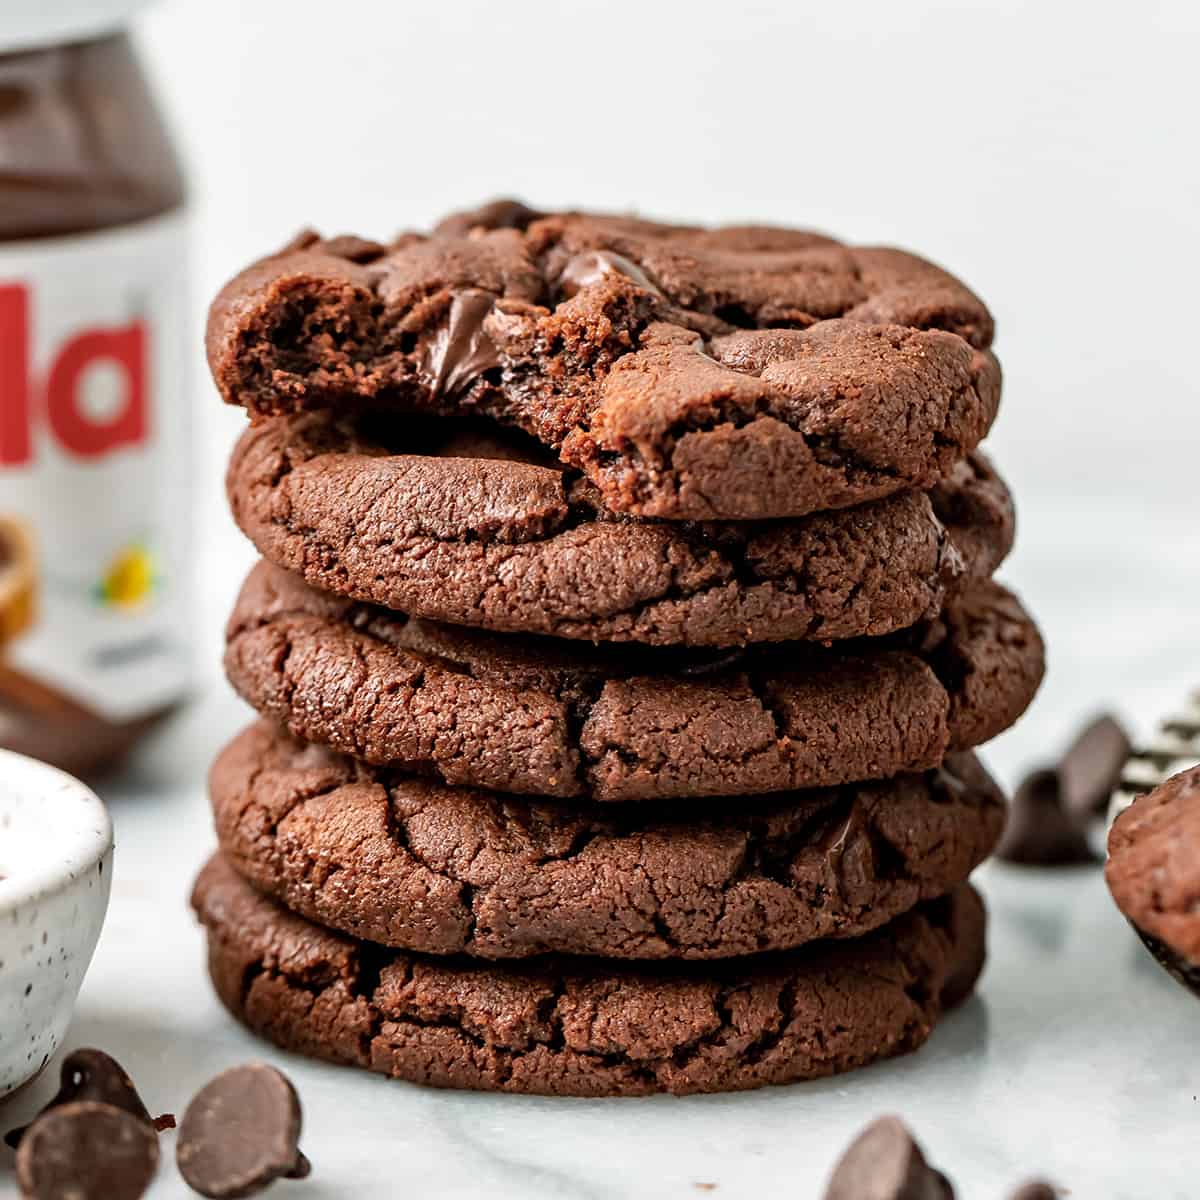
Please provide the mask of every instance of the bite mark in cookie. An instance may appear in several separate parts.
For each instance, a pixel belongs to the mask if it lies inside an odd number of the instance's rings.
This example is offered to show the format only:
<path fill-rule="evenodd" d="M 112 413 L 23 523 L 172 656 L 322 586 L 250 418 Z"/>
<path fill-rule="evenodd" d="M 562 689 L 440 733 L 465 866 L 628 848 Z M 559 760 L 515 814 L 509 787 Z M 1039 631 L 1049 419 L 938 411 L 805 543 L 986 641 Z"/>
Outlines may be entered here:
<path fill-rule="evenodd" d="M 388 246 L 308 235 L 248 269 L 224 288 L 210 311 L 207 340 L 210 365 L 223 396 L 261 416 L 323 409 L 387 411 L 399 422 L 413 412 L 484 413 L 522 428 L 591 478 L 611 509 L 661 518 L 715 520 L 795 516 L 931 486 L 980 443 L 997 413 L 1000 384 L 988 312 L 971 292 L 940 268 L 898 250 L 853 248 L 804 231 L 744 227 L 713 230 L 586 214 L 525 215 L 511 224 L 450 222 L 432 235 L 405 234 Z"/>

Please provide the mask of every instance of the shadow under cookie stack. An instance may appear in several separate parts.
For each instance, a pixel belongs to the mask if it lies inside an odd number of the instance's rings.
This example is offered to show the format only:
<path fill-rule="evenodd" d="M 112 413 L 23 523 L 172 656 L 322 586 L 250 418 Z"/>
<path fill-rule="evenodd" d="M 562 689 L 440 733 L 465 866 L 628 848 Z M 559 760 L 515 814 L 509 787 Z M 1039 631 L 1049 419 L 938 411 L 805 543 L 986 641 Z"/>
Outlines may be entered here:
<path fill-rule="evenodd" d="M 282 1047 L 431 1085 L 594 1096 L 731 1090 L 824 1076 L 919 1047 L 944 1011 L 970 995 L 984 960 L 984 907 L 966 879 L 998 841 L 1006 805 L 972 751 L 1018 719 L 1041 682 L 1044 649 L 1030 617 L 991 577 L 1013 542 L 1013 510 L 1004 484 L 976 449 L 996 415 L 1001 384 L 987 309 L 959 281 L 917 257 L 778 228 L 687 229 L 628 218 L 543 214 L 503 201 L 389 244 L 305 235 L 229 283 L 211 308 L 207 353 L 220 391 L 254 418 L 234 452 L 227 483 L 236 520 L 261 553 L 228 623 L 227 675 L 261 717 L 221 754 L 210 779 L 219 846 L 194 888 L 217 993 L 236 1017 Z"/>

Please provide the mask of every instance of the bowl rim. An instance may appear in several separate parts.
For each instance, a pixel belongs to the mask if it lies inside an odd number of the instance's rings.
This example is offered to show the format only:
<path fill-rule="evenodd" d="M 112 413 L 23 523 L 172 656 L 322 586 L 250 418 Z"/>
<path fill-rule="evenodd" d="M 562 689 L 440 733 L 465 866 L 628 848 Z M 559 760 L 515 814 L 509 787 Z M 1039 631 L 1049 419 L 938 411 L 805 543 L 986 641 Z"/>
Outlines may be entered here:
<path fill-rule="evenodd" d="M 28 780 L 27 791 L 40 793 L 47 797 L 66 795 L 78 804 L 78 819 L 72 823 L 73 834 L 53 860 L 36 869 L 0 878 L 0 917 L 10 914 L 32 903 L 63 890 L 95 869 L 112 850 L 114 842 L 112 821 L 106 806 L 94 790 L 67 772 L 17 752 L 0 749 L 0 777 L 22 776 Z M 0 786 L 0 807 L 4 789 Z"/>

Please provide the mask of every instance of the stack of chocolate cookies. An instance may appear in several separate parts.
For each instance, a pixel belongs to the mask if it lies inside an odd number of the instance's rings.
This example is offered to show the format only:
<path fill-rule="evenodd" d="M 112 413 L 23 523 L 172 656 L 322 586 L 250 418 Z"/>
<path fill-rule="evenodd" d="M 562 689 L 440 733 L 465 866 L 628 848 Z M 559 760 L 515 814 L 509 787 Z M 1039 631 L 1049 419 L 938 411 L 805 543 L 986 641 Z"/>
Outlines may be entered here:
<path fill-rule="evenodd" d="M 969 995 L 984 959 L 984 910 L 966 880 L 1001 834 L 1004 800 L 971 751 L 1018 719 L 1041 681 L 1042 641 L 1016 599 L 990 579 L 1014 537 L 1006 486 L 976 449 L 996 415 L 1001 385 L 988 310 L 950 274 L 899 250 L 852 248 L 811 233 L 764 227 L 697 228 L 577 214 L 542 214 L 506 201 L 385 244 L 308 233 L 231 281 L 211 308 L 207 353 L 221 394 L 253 417 L 228 470 L 233 514 L 264 557 L 245 584 L 228 627 L 227 674 L 262 717 L 221 754 L 210 783 L 220 849 L 194 888 L 218 994 L 239 1019 L 284 1047 L 434 1085 L 593 1095 L 728 1090 L 826 1075 L 920 1046 L 944 1010 Z"/>

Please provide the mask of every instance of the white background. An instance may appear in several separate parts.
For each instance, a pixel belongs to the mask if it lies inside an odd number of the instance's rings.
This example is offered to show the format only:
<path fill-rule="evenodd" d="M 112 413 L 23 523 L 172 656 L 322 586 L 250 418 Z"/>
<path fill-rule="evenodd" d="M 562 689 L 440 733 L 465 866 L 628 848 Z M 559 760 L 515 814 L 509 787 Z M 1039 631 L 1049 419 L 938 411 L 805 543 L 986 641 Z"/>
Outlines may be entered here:
<path fill-rule="evenodd" d="M 541 206 L 584 205 L 706 221 L 755 220 L 812 225 L 856 241 L 896 242 L 943 262 L 977 289 L 996 312 L 1006 382 L 1001 421 L 989 445 L 1019 499 L 1020 547 L 1005 571 L 1047 630 L 1052 671 L 1032 715 L 994 747 L 991 760 L 1005 778 L 1054 751 L 1085 712 L 1114 703 L 1141 729 L 1200 679 L 1200 528 L 1196 500 L 1200 434 L 1200 175 L 1195 148 L 1200 7 L 1193 3 L 839 3 L 506 3 L 357 0 L 175 0 L 141 22 L 142 43 L 188 157 L 195 196 L 196 410 L 200 507 L 199 655 L 214 679 L 221 618 L 251 557 L 220 505 L 221 462 L 242 418 L 221 408 L 202 370 L 199 308 L 229 274 L 305 225 L 382 237 L 501 193 Z M 603 1105 L 436 1095 L 289 1061 L 310 1111 L 307 1147 L 319 1173 L 296 1197 L 423 1195 L 543 1197 L 695 1196 L 697 1182 L 717 1182 L 716 1196 L 811 1197 L 852 1132 L 885 1108 L 903 1112 L 969 1200 L 997 1197 L 1039 1167 L 1084 1199 L 1195 1196 L 1200 1176 L 1200 1006 L 1145 964 L 1094 873 L 990 870 L 984 882 L 995 913 L 995 949 L 981 999 L 951 1020 L 922 1056 L 840 1081 L 731 1099 Z M 177 1106 L 212 1071 L 260 1051 L 218 1012 L 201 977 L 199 939 L 182 904 L 188 877 L 208 847 L 200 777 L 215 748 L 243 717 L 219 686 L 208 699 L 111 794 L 121 837 L 112 913 L 71 1037 L 118 1051 L 158 1105 Z"/>

